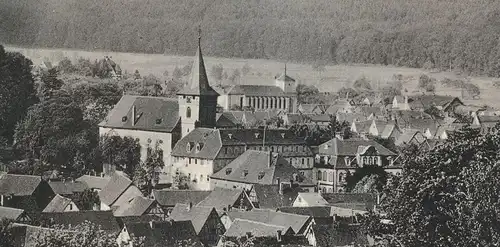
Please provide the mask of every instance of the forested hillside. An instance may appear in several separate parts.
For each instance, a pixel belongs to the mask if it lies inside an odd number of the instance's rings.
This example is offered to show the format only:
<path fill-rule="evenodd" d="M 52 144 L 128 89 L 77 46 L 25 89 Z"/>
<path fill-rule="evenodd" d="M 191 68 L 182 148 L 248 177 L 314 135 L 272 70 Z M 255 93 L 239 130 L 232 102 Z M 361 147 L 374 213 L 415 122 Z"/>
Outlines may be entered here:
<path fill-rule="evenodd" d="M 184 0 L 16 0 L 0 0 L 0 42 L 22 46 L 79 48 L 89 50 L 98 49 L 103 50 L 190 55 L 194 52 L 197 25 L 202 23 L 204 48 L 207 55 L 225 57 L 262 58 L 307 62 L 392 64 L 399 66 L 437 68 L 444 70 L 454 70 L 492 76 L 500 76 L 500 0 L 421 0 L 417 1 L 399 0 Z"/>

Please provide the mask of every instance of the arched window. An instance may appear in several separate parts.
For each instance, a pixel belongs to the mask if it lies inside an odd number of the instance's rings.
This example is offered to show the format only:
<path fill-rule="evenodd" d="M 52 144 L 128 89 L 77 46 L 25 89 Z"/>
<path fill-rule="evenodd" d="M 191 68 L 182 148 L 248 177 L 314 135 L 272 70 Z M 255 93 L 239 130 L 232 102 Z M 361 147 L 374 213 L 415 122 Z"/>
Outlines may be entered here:
<path fill-rule="evenodd" d="M 189 118 L 191 118 L 191 108 L 189 107 L 187 107 L 186 113 L 186 117 Z"/>
<path fill-rule="evenodd" d="M 317 174 L 317 180 L 321 180 L 322 176 L 322 175 L 321 171 L 318 171 Z"/>
<path fill-rule="evenodd" d="M 329 172 L 328 181 L 329 182 L 333 182 L 333 172 Z"/>
<path fill-rule="evenodd" d="M 344 175 L 341 171 L 338 175 L 338 182 L 343 182 L 344 176 Z"/>
<path fill-rule="evenodd" d="M 322 179 L 323 181 L 327 181 L 327 175 L 325 171 L 323 171 L 322 174 Z"/>
<path fill-rule="evenodd" d="M 363 157 L 363 165 L 364 165 L 368 163 L 367 158 L 368 157 Z"/>

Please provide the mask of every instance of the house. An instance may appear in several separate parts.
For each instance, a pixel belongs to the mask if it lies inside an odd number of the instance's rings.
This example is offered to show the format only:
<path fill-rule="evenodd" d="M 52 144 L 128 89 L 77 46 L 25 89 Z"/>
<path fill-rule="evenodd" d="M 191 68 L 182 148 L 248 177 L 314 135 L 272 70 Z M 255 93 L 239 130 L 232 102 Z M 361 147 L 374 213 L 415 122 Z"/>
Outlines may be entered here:
<path fill-rule="evenodd" d="M 353 133 L 357 133 L 361 136 L 365 136 L 369 135 L 374 136 L 379 136 L 386 139 L 391 138 L 396 138 L 400 135 L 401 131 L 397 125 L 393 122 L 390 122 L 382 120 L 377 120 L 373 119 L 371 120 L 361 121 L 352 123 L 350 128 Z"/>
<path fill-rule="evenodd" d="M 86 184 L 78 181 L 72 181 L 74 180 L 70 181 L 49 181 L 48 183 L 54 192 L 54 193 L 63 196 L 67 196 L 65 197 L 71 196 L 74 194 L 83 193 L 87 188 Z"/>
<path fill-rule="evenodd" d="M 235 105 L 241 108 L 249 107 L 257 111 L 278 110 L 288 112 L 297 112 L 297 98 L 296 89 L 297 85 L 296 80 L 287 75 L 285 67 L 284 73 L 281 75 L 275 78 L 275 85 L 235 85 L 224 91 L 224 94 L 220 96 L 217 103 L 222 106 L 225 111 L 230 110 Z"/>
<path fill-rule="evenodd" d="M 488 133 L 494 130 L 494 128 L 500 121 L 500 116 L 493 116 L 481 115 L 473 114 L 473 118 L 471 126 L 474 127 L 480 127 L 482 133 Z"/>
<path fill-rule="evenodd" d="M 325 225 L 333 224 L 333 214 L 332 207 L 330 206 L 323 206 L 301 207 L 296 207 L 289 206 L 285 207 L 282 207 L 278 209 L 281 212 L 287 213 L 294 214 L 309 216 L 313 218 L 315 223 L 318 224 Z"/>
<path fill-rule="evenodd" d="M 0 219 L 5 219 L 18 223 L 31 224 L 32 222 L 32 217 L 31 217 L 22 209 L 13 208 L 7 207 L 1 207 L 0 205 Z"/>
<path fill-rule="evenodd" d="M 153 190 L 152 193 L 154 199 L 162 208 L 164 212 L 168 217 L 176 204 L 180 203 L 183 204 L 188 204 L 192 203 L 193 205 L 197 204 L 208 196 L 212 191 L 186 190 L 169 190 Z"/>
<path fill-rule="evenodd" d="M 379 119 L 384 117 L 386 113 L 385 108 L 384 108 L 380 106 L 359 106 L 354 109 L 355 114 L 356 113 L 357 113 L 361 114 L 369 120 L 375 119 Z"/>
<path fill-rule="evenodd" d="M 354 138 L 348 139 L 336 138 L 331 140 L 320 145 L 318 149 L 317 162 L 315 165 L 315 169 L 319 186 L 323 193 L 332 192 L 340 192 L 344 190 L 345 180 L 348 173 L 354 173 L 357 167 L 369 165 L 376 165 L 384 167 L 388 171 L 400 172 L 400 167 L 395 165 L 394 161 L 397 155 L 380 144 L 372 140 Z"/>
<path fill-rule="evenodd" d="M 150 199 L 142 196 L 137 196 L 129 200 L 129 204 L 124 204 L 118 207 L 112 214 L 116 217 L 129 217 L 134 216 L 153 215 L 161 218 L 165 218 L 165 214 L 163 210 L 154 199 Z"/>
<path fill-rule="evenodd" d="M 272 119 L 279 117 L 279 113 L 281 113 L 276 110 L 260 111 L 237 111 L 235 110 L 231 111 L 226 111 L 221 113 L 217 113 L 217 117 L 216 128 L 254 128 L 267 126 L 267 122 Z M 274 127 L 280 127 L 279 125 Z"/>
<path fill-rule="evenodd" d="M 349 124 L 356 122 L 368 120 L 363 114 L 357 113 L 338 113 L 336 114 L 335 114 L 337 121 L 346 122 Z"/>
<path fill-rule="evenodd" d="M 202 247 L 204 246 L 199 240 L 192 224 L 191 221 L 175 221 L 171 220 L 164 222 L 142 222 L 126 223 L 123 227 L 117 238 L 118 247 L 134 247 L 134 237 L 139 239 L 144 238 L 143 246 L 149 246 L 153 247 L 160 246 L 165 246 L 180 247 L 188 245 L 194 247 Z"/>
<path fill-rule="evenodd" d="M 360 211 L 374 210 L 378 202 L 378 198 L 376 194 L 370 193 L 323 193 L 322 196 L 328 203 L 330 206 L 349 209 Z"/>
<path fill-rule="evenodd" d="M 57 236 L 58 233 L 65 233 L 78 234 L 76 231 L 65 230 L 49 228 L 19 223 L 14 223 L 10 225 L 8 230 L 12 238 L 13 242 L 13 246 L 19 247 L 23 246 L 28 247 L 34 247 L 39 246 L 38 239 L 42 238 L 47 235 Z M 70 235 L 66 234 L 64 235 Z"/>
<path fill-rule="evenodd" d="M 110 177 L 108 176 L 99 176 L 83 175 L 75 180 L 75 181 L 80 182 L 86 185 L 86 187 L 92 191 L 96 191 L 98 192 L 102 190 L 108 183 L 110 181 Z"/>
<path fill-rule="evenodd" d="M 109 182 L 99 193 L 101 204 L 100 209 L 105 210 L 116 209 L 122 205 L 129 203 L 131 199 L 138 196 L 142 196 L 141 192 L 123 172 L 115 171 Z"/>
<path fill-rule="evenodd" d="M 392 105 L 392 109 L 395 110 L 410 110 L 409 99 L 408 101 L 408 96 L 398 96 L 400 95 L 393 97 Z"/>
<path fill-rule="evenodd" d="M 62 212 L 79 211 L 79 210 L 76 204 L 74 203 L 72 199 L 64 197 L 58 194 L 55 195 L 55 196 L 49 204 L 44 208 L 43 212 Z"/>
<path fill-rule="evenodd" d="M 284 227 L 285 229 L 290 227 L 294 231 L 296 236 L 298 235 L 302 236 L 307 239 L 310 245 L 314 245 L 315 241 L 314 231 L 313 233 L 312 227 L 315 223 L 313 217 L 307 216 L 282 212 L 278 212 L 275 210 L 271 210 L 255 209 L 251 211 L 226 211 L 224 219 L 224 224 L 228 230 L 234 221 L 238 219 L 248 220 L 255 222 L 259 222 L 271 225 L 280 226 Z"/>
<path fill-rule="evenodd" d="M 354 109 L 354 107 L 351 100 L 345 99 L 341 99 L 343 100 L 338 100 L 336 101 L 328 107 L 324 113 L 327 114 L 334 115 L 338 113 L 352 113 Z"/>
<path fill-rule="evenodd" d="M 210 176 L 216 173 L 247 150 L 261 150 L 281 153 L 283 158 L 287 160 L 291 165 L 303 172 L 305 177 L 312 176 L 312 171 L 314 160 L 312 152 L 305 142 L 303 138 L 298 137 L 288 130 L 278 129 L 222 129 L 196 128 L 177 143 L 172 151 L 173 165 L 171 168 L 174 174 L 183 175 L 187 177 L 190 182 L 190 188 L 198 190 L 211 190 Z"/>
<path fill-rule="evenodd" d="M 300 104 L 298 107 L 298 111 L 296 111 L 300 114 L 324 114 L 329 105 L 319 104 Z"/>
<path fill-rule="evenodd" d="M 412 119 L 408 119 L 406 122 L 398 121 L 399 126 L 401 127 L 402 132 L 404 132 L 409 129 L 413 130 L 417 130 L 421 132 L 427 139 L 431 139 L 434 137 L 437 130 L 439 126 L 443 124 L 443 121 L 435 119 L 418 118 L 414 118 Z"/>
<path fill-rule="evenodd" d="M 285 228 L 285 227 L 268 224 L 264 223 L 241 219 L 236 219 L 227 230 L 221 238 L 217 246 L 220 247 L 226 246 L 227 242 L 236 242 L 236 239 L 243 237 L 250 238 L 255 238 L 258 240 L 267 239 L 266 243 L 271 242 L 268 240 L 274 240 L 278 243 L 285 243 L 290 241 L 290 238 L 294 238 L 295 233 L 291 227 Z"/>
<path fill-rule="evenodd" d="M 28 212 L 36 211 L 39 212 L 43 210 L 52 199 L 55 196 L 53 191 L 46 181 L 42 180 L 40 176 L 5 174 L 0 176 L 0 206 L 23 209 Z"/>
<path fill-rule="evenodd" d="M 455 112 L 455 108 L 459 106 L 464 105 L 462 101 L 457 97 L 438 95 L 419 95 L 421 96 L 412 97 L 409 103 L 410 109 L 418 111 L 423 111 L 432 107 L 434 107 L 442 112 L 447 116 L 453 116 Z"/>
<path fill-rule="evenodd" d="M 298 193 L 298 195 L 292 205 L 294 207 L 307 207 L 324 206 L 328 205 L 328 202 L 322 197 L 320 193 L 314 192 L 310 192 L 306 193 Z"/>
<path fill-rule="evenodd" d="M 191 204 L 177 204 L 172 211 L 170 215 L 170 219 L 177 221 L 191 221 L 193 225 L 195 232 L 201 241 L 206 245 L 211 246 L 215 245 L 218 241 L 220 237 L 226 230 L 223 225 L 215 208 L 214 207 L 200 206 L 194 206 Z"/>
<path fill-rule="evenodd" d="M 425 142 L 426 142 L 427 138 L 418 130 L 407 129 L 396 139 L 395 140 L 395 145 L 398 146 L 402 146 L 414 144 L 419 145 Z"/>
<path fill-rule="evenodd" d="M 216 208 L 217 212 L 221 213 L 228 210 L 232 209 L 245 210 L 251 210 L 254 206 L 251 201 L 246 192 L 242 189 L 233 189 L 215 188 L 206 198 L 197 204 L 197 206 L 212 207 Z"/>
<path fill-rule="evenodd" d="M 72 211 L 70 212 L 42 212 L 37 220 L 41 223 L 42 226 L 48 226 L 59 225 L 68 227 L 69 226 L 75 226 L 84 223 L 86 220 L 96 225 L 100 226 L 102 230 L 111 233 L 117 233 L 121 230 L 116 219 L 111 211 Z"/>
<path fill-rule="evenodd" d="M 312 181 L 299 172 L 300 170 L 291 165 L 282 157 L 277 153 L 267 151 L 247 150 L 237 158 L 222 169 L 211 176 L 211 188 L 221 187 L 222 188 L 241 188 L 247 190 L 251 190 L 254 184 L 263 184 L 267 185 L 285 183 L 289 183 L 291 188 L 294 184 L 314 191 L 315 186 Z"/>
<path fill-rule="evenodd" d="M 275 210 L 282 207 L 288 207 L 292 205 L 299 192 L 302 190 L 298 187 L 291 187 L 283 183 L 278 184 L 269 184 L 271 185 L 257 184 L 253 185 L 252 189 L 247 193 L 253 205 L 257 208 L 266 209 L 270 209 Z"/>

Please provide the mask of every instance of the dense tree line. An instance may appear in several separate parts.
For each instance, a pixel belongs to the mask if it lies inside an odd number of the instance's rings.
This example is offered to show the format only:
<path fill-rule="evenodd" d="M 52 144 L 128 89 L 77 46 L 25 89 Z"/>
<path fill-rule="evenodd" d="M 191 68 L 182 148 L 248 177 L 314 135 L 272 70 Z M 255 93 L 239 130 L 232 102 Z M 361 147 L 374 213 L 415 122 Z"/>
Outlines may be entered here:
<path fill-rule="evenodd" d="M 23 46 L 80 48 L 89 50 L 98 49 L 117 51 L 190 55 L 195 51 L 197 28 L 201 22 L 203 29 L 203 40 L 206 55 L 229 57 L 280 59 L 296 61 L 321 61 L 331 63 L 366 63 L 456 70 L 500 77 L 500 44 L 496 38 L 500 33 L 500 2 L 487 0 L 469 1 L 459 0 L 425 1 L 385 0 L 368 1 L 358 0 L 353 1 L 343 0 L 338 1 L 314 0 L 305 2 L 298 0 L 250 0 L 245 1 L 195 0 L 180 1 L 166 0 L 132 1 L 120 0 L 109 2 L 93 0 L 22 0 L 16 1 L 0 0 L 0 42 Z"/>

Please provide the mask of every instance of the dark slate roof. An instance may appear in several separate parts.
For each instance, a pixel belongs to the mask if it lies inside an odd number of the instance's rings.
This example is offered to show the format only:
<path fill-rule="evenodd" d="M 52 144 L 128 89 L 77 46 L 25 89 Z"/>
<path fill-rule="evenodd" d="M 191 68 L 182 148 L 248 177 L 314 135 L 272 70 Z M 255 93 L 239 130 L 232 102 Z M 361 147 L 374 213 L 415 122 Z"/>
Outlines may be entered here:
<path fill-rule="evenodd" d="M 433 105 L 438 106 L 445 108 L 453 101 L 456 99 L 457 100 L 461 103 L 461 102 L 458 98 L 450 96 L 436 95 L 420 95 L 422 96 L 413 97 L 409 100 L 410 108 L 414 109 L 415 108 L 427 108 L 433 106 Z"/>
<path fill-rule="evenodd" d="M 104 121 L 99 124 L 100 127 L 131 129 L 162 132 L 172 132 L 179 120 L 178 110 L 179 106 L 176 99 L 160 97 L 159 97 L 124 95 L 109 113 Z M 135 106 L 136 118 L 134 126 L 133 122 L 133 107 Z"/>
<path fill-rule="evenodd" d="M 230 205 L 235 205 L 242 194 L 245 194 L 242 196 L 247 196 L 243 189 L 231 189 L 219 188 L 215 188 L 206 198 L 197 204 L 197 206 L 208 207 L 215 207 L 218 212 L 222 212 L 224 208 L 226 208 Z"/>
<path fill-rule="evenodd" d="M 128 204 L 120 205 L 114 212 L 115 217 L 135 216 L 139 216 L 143 215 L 155 204 L 155 200 L 146 198 L 146 197 L 141 196 L 137 196 L 130 200 Z"/>
<path fill-rule="evenodd" d="M 225 112 L 223 113 L 217 113 L 216 120 L 216 124 L 217 128 L 232 128 L 237 127 L 238 123 L 232 114 Z"/>
<path fill-rule="evenodd" d="M 347 226 L 335 227 L 332 225 L 314 225 L 313 228 L 317 242 L 317 247 L 340 246 L 358 246 L 358 245 L 365 246 L 369 245 L 367 233 L 363 233 L 361 229 L 357 226 Z"/>
<path fill-rule="evenodd" d="M 55 194 L 66 195 L 70 195 L 74 193 L 77 193 L 82 192 L 87 188 L 86 184 L 81 182 L 75 181 L 75 182 L 49 181 L 48 183 L 50 187 L 51 187 Z"/>
<path fill-rule="evenodd" d="M 75 226 L 83 223 L 86 221 L 93 223 L 100 226 L 102 230 L 112 232 L 116 232 L 120 230 L 120 228 L 116 219 L 111 211 L 76 211 L 74 212 L 41 212 L 39 220 L 45 225 L 52 225 Z"/>
<path fill-rule="evenodd" d="M 100 201 L 108 205 L 112 205 L 127 189 L 131 184 L 132 186 L 132 181 L 122 172 L 116 172 L 114 173 L 109 182 L 99 193 Z"/>
<path fill-rule="evenodd" d="M 4 195 L 25 196 L 32 195 L 33 193 L 42 181 L 40 176 L 23 175 L 11 174 L 5 174 L 0 177 L 0 195 Z"/>
<path fill-rule="evenodd" d="M 186 246 L 180 242 L 191 240 L 190 246 L 197 247 L 202 247 L 203 245 L 199 240 L 190 221 L 167 221 L 165 222 L 151 222 L 131 223 L 125 224 L 128 233 L 136 237 L 144 237 L 145 241 L 144 246 L 168 246 L 177 247 Z"/>
<path fill-rule="evenodd" d="M 279 177 L 284 182 L 286 182 L 294 179 L 294 174 L 298 176 L 299 172 L 296 168 L 291 165 L 283 158 L 276 153 L 266 151 L 248 150 L 241 155 L 226 166 L 221 170 L 211 176 L 212 179 L 216 179 L 232 181 L 251 184 L 276 184 Z M 313 184 L 309 179 L 300 183 Z M 263 178 L 259 179 L 259 174 L 264 173 Z M 233 170 L 227 175 L 227 169 Z"/>
<path fill-rule="evenodd" d="M 337 113 L 336 116 L 338 121 L 345 121 L 351 124 L 354 122 L 358 121 L 362 121 L 366 120 L 366 118 L 363 114 L 355 113 Z"/>
<path fill-rule="evenodd" d="M 15 208 L 5 207 L 0 206 L 0 219 L 7 218 L 5 219 L 13 220 L 17 220 L 24 212 L 24 210 Z"/>
<path fill-rule="evenodd" d="M 357 154 L 359 147 L 365 147 L 372 146 L 376 149 L 379 154 L 389 156 L 393 156 L 397 155 L 380 144 L 372 140 L 359 139 L 355 138 L 341 140 L 337 138 L 333 138 L 333 139 L 327 142 L 320 145 L 319 148 L 319 153 L 328 155 L 339 156 L 353 156 Z"/>
<path fill-rule="evenodd" d="M 190 204 L 176 204 L 169 217 L 176 221 L 191 221 L 195 230 L 198 235 L 211 215 L 216 215 L 217 218 L 218 215 L 215 208 L 207 206 L 192 206 L 190 209 Z"/>
<path fill-rule="evenodd" d="M 295 79 L 287 75 L 286 73 L 287 72 L 283 73 L 278 77 L 277 76 L 276 80 L 281 81 L 290 81 L 295 82 Z"/>
<path fill-rule="evenodd" d="M 292 206 L 294 201 L 298 195 L 298 191 L 294 189 L 289 188 L 284 190 L 282 194 L 279 193 L 279 185 L 272 185 L 254 184 L 253 188 L 256 194 L 258 200 L 259 208 L 272 209 L 276 209 L 278 208 Z"/>
<path fill-rule="evenodd" d="M 110 180 L 110 177 L 103 177 L 87 175 L 84 175 L 80 177 L 75 180 L 83 183 L 86 184 L 87 188 L 92 189 L 103 189 L 107 184 Z"/>
<path fill-rule="evenodd" d="M 198 43 L 198 47 L 196 56 L 192 67 L 191 76 L 189 84 L 178 93 L 180 95 L 196 95 L 215 96 L 220 95 L 211 87 L 209 83 L 208 78 L 206 71 L 200 43 Z"/>
<path fill-rule="evenodd" d="M 235 95 L 256 96 L 283 96 L 287 95 L 284 92 L 280 87 L 267 85 L 235 85 L 228 93 L 228 95 Z"/>
<path fill-rule="evenodd" d="M 138 223 L 142 222 L 144 223 L 148 223 L 152 221 L 162 221 L 164 220 L 163 217 L 155 215 L 151 215 L 145 214 L 147 215 L 135 216 L 127 216 L 121 217 L 115 216 L 116 219 L 121 229 L 125 224 L 130 223 Z"/>
<path fill-rule="evenodd" d="M 220 133 L 223 145 L 240 144 L 244 143 L 250 145 L 262 145 L 264 136 L 264 129 L 258 128 L 260 129 L 221 129 Z M 267 129 L 265 132 L 265 144 L 267 145 L 276 144 L 274 145 L 285 144 L 289 145 L 294 144 L 305 144 L 303 138 L 298 137 L 288 130 L 280 129 Z M 231 137 L 228 135 L 231 134 Z"/>
<path fill-rule="evenodd" d="M 305 215 L 319 218 L 319 217 L 323 218 L 327 218 L 332 216 L 331 211 L 331 207 L 329 206 L 324 206 L 304 207 L 295 207 L 290 206 L 286 207 L 282 207 L 278 209 L 282 212 L 284 212 L 294 214 Z"/>
<path fill-rule="evenodd" d="M 153 190 L 153 195 L 158 204 L 162 206 L 174 206 L 178 203 L 190 203 L 197 204 L 208 196 L 212 191 L 205 191 L 183 190 Z"/>
<path fill-rule="evenodd" d="M 64 210 L 72 201 L 71 199 L 64 197 L 58 194 L 55 195 L 55 196 L 48 205 L 47 205 L 43 211 L 44 212 L 64 212 Z"/>
<path fill-rule="evenodd" d="M 333 206 L 363 210 L 372 209 L 374 205 L 375 205 L 377 201 L 377 197 L 375 194 L 367 193 L 323 193 L 322 195 L 329 204 Z"/>
<path fill-rule="evenodd" d="M 188 157 L 210 159 L 214 159 L 217 155 L 222 145 L 219 130 L 215 129 L 207 128 L 196 128 L 189 133 L 176 143 L 176 144 L 172 151 L 172 155 L 175 156 Z M 197 149 L 197 145 L 200 145 L 200 150 Z M 190 149 L 187 148 L 189 142 L 190 146 Z"/>
<path fill-rule="evenodd" d="M 254 209 L 251 211 L 237 211 L 239 210 L 225 212 L 232 219 L 244 219 L 246 220 L 264 223 L 272 225 L 281 226 L 285 228 L 291 227 L 295 233 L 299 234 L 303 234 L 307 226 L 311 219 L 311 217 L 302 215 L 280 212 L 273 210 L 258 209 Z"/>
<path fill-rule="evenodd" d="M 278 230 L 284 234 L 286 233 L 290 234 L 294 234 L 293 230 L 290 227 L 286 228 L 282 226 L 273 225 L 260 222 L 253 221 L 242 219 L 236 219 L 227 230 L 224 235 L 228 237 L 238 237 L 245 236 L 249 232 L 253 235 L 251 236 L 259 237 L 276 236 Z"/>

